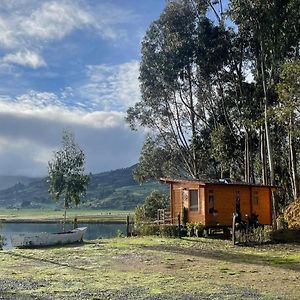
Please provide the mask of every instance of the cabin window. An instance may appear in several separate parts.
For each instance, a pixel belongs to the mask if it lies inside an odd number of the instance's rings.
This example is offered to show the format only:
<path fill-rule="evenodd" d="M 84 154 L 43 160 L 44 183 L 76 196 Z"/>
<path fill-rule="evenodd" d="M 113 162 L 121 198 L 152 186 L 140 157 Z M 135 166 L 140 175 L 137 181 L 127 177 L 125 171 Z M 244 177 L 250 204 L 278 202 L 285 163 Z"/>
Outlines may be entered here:
<path fill-rule="evenodd" d="M 189 196 L 190 204 L 189 202 L 190 211 L 198 211 L 199 207 L 198 206 L 198 190 L 189 190 Z"/>
<path fill-rule="evenodd" d="M 254 205 L 258 205 L 259 198 L 258 195 L 258 191 L 253 191 L 252 196 L 252 204 Z"/>

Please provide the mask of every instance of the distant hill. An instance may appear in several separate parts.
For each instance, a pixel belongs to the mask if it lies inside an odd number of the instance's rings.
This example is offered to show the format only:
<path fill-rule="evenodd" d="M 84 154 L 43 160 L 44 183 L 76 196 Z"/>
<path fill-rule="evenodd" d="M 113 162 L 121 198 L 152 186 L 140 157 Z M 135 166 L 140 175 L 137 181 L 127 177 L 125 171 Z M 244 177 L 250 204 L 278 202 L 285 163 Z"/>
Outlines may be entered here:
<path fill-rule="evenodd" d="M 37 180 L 37 178 L 34 178 L 22 176 L 6 176 L 0 175 L 0 190 L 3 190 L 11 187 L 19 183 L 26 185 Z"/>
<path fill-rule="evenodd" d="M 92 174 L 86 197 L 82 201 L 80 207 L 86 208 L 105 209 L 130 209 L 135 208 L 138 204 L 142 203 L 145 197 L 155 189 L 168 193 L 168 187 L 157 182 L 150 182 L 140 185 L 133 179 L 132 172 L 135 166 L 132 167 L 105 172 L 97 174 Z M 48 183 L 46 182 L 46 178 L 40 179 L 24 180 L 23 182 L 19 181 L 14 185 L 0 191 L 0 207 L 36 208 L 41 207 L 54 207 L 57 205 L 49 195 L 48 190 Z"/>

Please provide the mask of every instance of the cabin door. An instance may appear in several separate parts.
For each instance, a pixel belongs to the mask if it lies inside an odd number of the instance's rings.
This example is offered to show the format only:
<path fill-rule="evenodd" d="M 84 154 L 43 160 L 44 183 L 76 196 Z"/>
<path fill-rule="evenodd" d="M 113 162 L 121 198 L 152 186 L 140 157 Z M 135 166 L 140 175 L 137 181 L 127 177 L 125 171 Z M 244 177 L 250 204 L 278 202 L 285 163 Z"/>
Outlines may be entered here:
<path fill-rule="evenodd" d="M 182 207 L 182 191 L 179 189 L 175 189 L 173 192 L 174 197 L 172 205 L 173 209 L 172 214 L 173 214 L 172 218 L 174 219 L 172 220 L 176 220 L 178 213 L 181 213 Z"/>

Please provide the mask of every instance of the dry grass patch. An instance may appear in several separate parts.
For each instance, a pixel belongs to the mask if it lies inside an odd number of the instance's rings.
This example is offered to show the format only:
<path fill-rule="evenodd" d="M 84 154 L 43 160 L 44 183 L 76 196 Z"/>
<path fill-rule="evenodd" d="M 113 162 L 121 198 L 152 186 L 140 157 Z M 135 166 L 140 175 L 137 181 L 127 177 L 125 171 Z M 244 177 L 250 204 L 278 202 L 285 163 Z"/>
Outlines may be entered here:
<path fill-rule="evenodd" d="M 167 239 L 152 237 L 144 238 L 118 238 L 106 240 L 100 240 L 82 245 L 52 248 L 0 251 L 0 294 L 33 298 L 47 295 L 48 299 L 74 299 L 74 295 L 80 295 L 80 299 L 207 299 L 299 299 L 300 291 L 298 285 L 300 274 L 300 247 L 291 245 L 278 246 L 274 245 L 255 247 L 233 247 L 229 241 L 202 239 Z"/>

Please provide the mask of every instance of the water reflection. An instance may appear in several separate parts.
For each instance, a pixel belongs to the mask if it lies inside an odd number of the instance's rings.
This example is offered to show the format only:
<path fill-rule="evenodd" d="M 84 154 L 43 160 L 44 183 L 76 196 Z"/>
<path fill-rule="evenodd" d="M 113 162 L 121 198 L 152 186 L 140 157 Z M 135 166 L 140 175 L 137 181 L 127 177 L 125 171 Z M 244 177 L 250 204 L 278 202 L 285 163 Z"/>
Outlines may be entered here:
<path fill-rule="evenodd" d="M 62 224 L 37 223 L 6 223 L 1 225 L 0 234 L 6 238 L 6 245 L 3 247 L 7 249 L 12 247 L 11 244 L 10 238 L 12 234 L 28 232 L 32 233 L 45 232 L 60 232 L 62 229 Z M 84 240 L 93 240 L 99 238 L 106 238 L 113 237 L 120 233 L 125 234 L 126 230 L 126 224 L 106 224 L 84 223 L 79 223 L 78 226 L 81 227 L 87 226 L 87 230 L 84 236 Z M 66 230 L 72 229 L 72 224 L 66 224 Z"/>

